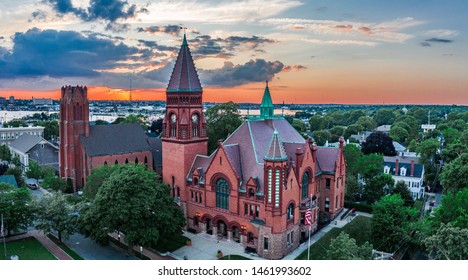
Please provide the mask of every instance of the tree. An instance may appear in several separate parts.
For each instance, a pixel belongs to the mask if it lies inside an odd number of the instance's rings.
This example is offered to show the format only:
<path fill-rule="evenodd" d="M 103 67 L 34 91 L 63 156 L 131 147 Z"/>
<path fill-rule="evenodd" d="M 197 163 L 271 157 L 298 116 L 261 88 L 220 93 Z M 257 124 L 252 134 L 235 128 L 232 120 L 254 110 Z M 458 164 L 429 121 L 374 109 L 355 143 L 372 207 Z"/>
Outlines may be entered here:
<path fill-rule="evenodd" d="M 27 188 L 16 188 L 9 184 L 4 183 L 0 183 L 0 212 L 4 217 L 4 226 L 6 229 L 8 237 L 13 232 L 20 230 L 25 229 L 31 224 L 32 220 L 32 211 L 30 205 L 31 201 L 32 201 L 30 193 Z"/>
<path fill-rule="evenodd" d="M 454 160 L 458 157 L 465 153 L 468 153 L 468 145 L 460 142 L 457 142 L 446 145 L 445 149 L 442 150 L 441 155 L 445 162 L 446 163 L 448 163 Z"/>
<path fill-rule="evenodd" d="M 346 161 L 346 170 L 348 174 L 357 174 L 359 170 L 357 170 L 356 165 L 356 164 L 362 155 L 360 149 L 357 145 L 348 145 L 344 146 L 344 154 Z"/>
<path fill-rule="evenodd" d="M 104 120 L 99 120 L 99 119 L 95 121 L 95 125 L 107 125 L 110 123 Z"/>
<path fill-rule="evenodd" d="M 239 109 L 239 105 L 231 101 L 230 102 L 216 105 L 206 110 L 205 115 L 207 122 L 208 148 L 208 154 L 212 153 L 217 147 L 218 140 L 224 139 L 242 124 L 238 111 Z"/>
<path fill-rule="evenodd" d="M 416 152 L 416 151 L 418 144 L 416 140 L 414 139 L 412 140 L 411 140 L 408 146 L 408 150 L 411 152 Z"/>
<path fill-rule="evenodd" d="M 406 143 L 407 140 L 409 136 L 409 132 L 404 128 L 400 126 L 397 126 L 393 125 L 390 130 L 389 132 L 389 136 L 396 141 L 400 143 Z"/>
<path fill-rule="evenodd" d="M 323 146 L 326 142 L 327 141 L 331 140 L 331 133 L 325 130 L 318 130 L 312 132 L 312 137 L 313 137 L 316 144 L 320 146 Z"/>
<path fill-rule="evenodd" d="M 363 189 L 361 185 L 359 184 L 356 176 L 351 174 L 348 174 L 346 178 L 345 196 L 345 200 L 348 201 L 360 201 L 363 193 Z"/>
<path fill-rule="evenodd" d="M 381 154 L 371 154 L 367 155 L 362 155 L 356 162 L 354 170 L 352 170 L 355 174 L 359 173 L 362 177 L 363 179 L 367 180 L 372 178 L 376 176 L 382 171 L 382 167 L 383 157 Z"/>
<path fill-rule="evenodd" d="M 300 120 L 298 119 L 294 119 L 292 125 L 299 133 L 304 133 L 306 131 L 306 127 L 304 123 Z"/>
<path fill-rule="evenodd" d="M 33 178 L 38 179 L 43 177 L 43 170 L 41 166 L 35 161 L 30 159 L 28 169 L 26 172 L 26 176 L 29 178 Z"/>
<path fill-rule="evenodd" d="M 373 255 L 372 250 L 372 246 L 367 241 L 362 246 L 358 246 L 355 239 L 350 237 L 347 233 L 341 232 L 337 237 L 330 242 L 329 248 L 327 251 L 327 260 L 371 260 Z"/>
<path fill-rule="evenodd" d="M 414 200 L 412 195 L 406 184 L 403 180 L 401 180 L 397 182 L 393 190 L 393 194 L 400 194 L 400 195 L 404 201 L 404 205 L 407 206 L 413 206 L 414 204 Z"/>
<path fill-rule="evenodd" d="M 440 147 L 440 143 L 436 139 L 432 138 L 430 138 L 421 142 L 418 146 L 416 150 L 416 152 L 420 154 L 421 158 L 421 162 L 425 164 L 425 165 L 430 164 L 434 164 L 435 157 Z"/>
<path fill-rule="evenodd" d="M 350 124 L 346 129 L 344 135 L 345 138 L 349 138 L 351 135 L 360 133 L 360 132 L 364 130 L 363 126 L 362 126 L 359 124 Z"/>
<path fill-rule="evenodd" d="M 27 123 L 24 120 L 14 119 L 9 122 L 5 122 L 3 125 L 3 127 L 28 127 Z"/>
<path fill-rule="evenodd" d="M 22 175 L 22 171 L 20 167 L 19 166 L 15 166 L 17 167 L 10 168 L 4 173 L 7 175 L 14 175 L 17 183 L 19 187 L 25 187 L 26 185 L 25 181 Z"/>
<path fill-rule="evenodd" d="M 157 174 L 141 165 L 120 165 L 103 184 L 99 189 L 90 207 L 84 213 L 81 221 L 82 231 L 96 241 L 105 242 L 110 232 L 119 231 L 125 233 L 125 240 L 128 244 L 130 254 L 134 244 L 145 246 L 157 241 L 160 236 L 168 236 L 180 232 L 185 220 L 182 211 L 175 205 L 171 196 L 169 186 L 161 182 Z"/>
<path fill-rule="evenodd" d="M 369 135 L 364 143 L 363 143 L 361 151 L 365 154 L 376 153 L 380 153 L 386 156 L 395 156 L 396 154 L 395 148 L 394 148 L 392 139 L 386 134 L 382 132 L 374 132 Z"/>
<path fill-rule="evenodd" d="M 456 193 L 450 193 L 443 197 L 441 205 L 434 210 L 434 216 L 429 218 L 429 226 L 432 233 L 442 224 L 450 224 L 456 227 L 463 228 L 468 228 L 468 189 L 466 188 Z"/>
<path fill-rule="evenodd" d="M 43 231 L 44 233 L 48 234 L 56 231 L 60 242 L 62 242 L 62 237 L 67 238 L 75 233 L 77 229 L 77 225 L 78 214 L 76 211 L 74 206 L 68 203 L 65 195 L 60 192 L 52 192 L 51 194 L 42 196 L 36 203 L 36 212 L 35 210 L 36 218 L 36 228 Z"/>
<path fill-rule="evenodd" d="M 363 188 L 363 197 L 365 201 L 369 204 L 371 204 L 378 200 L 386 194 L 392 193 L 394 184 L 394 180 L 390 174 L 383 174 L 383 173 L 366 179 Z"/>
<path fill-rule="evenodd" d="M 309 120 L 310 127 L 311 131 L 321 130 L 322 128 L 322 116 L 315 114 L 317 115 L 312 116 Z"/>
<path fill-rule="evenodd" d="M 11 154 L 10 150 L 6 144 L 2 144 L 0 147 L 0 157 L 2 160 L 10 162 L 11 160 Z"/>
<path fill-rule="evenodd" d="M 91 170 L 91 174 L 87 177 L 86 183 L 84 187 L 84 196 L 90 199 L 94 199 L 99 189 L 103 184 L 110 176 L 114 171 L 118 169 L 118 165 L 109 166 L 107 165 L 102 165 L 104 166 L 94 168 Z"/>
<path fill-rule="evenodd" d="M 347 125 L 356 123 L 362 118 L 366 118 L 366 117 L 365 113 L 360 110 L 354 110 L 349 113 L 349 116 L 347 120 Z"/>
<path fill-rule="evenodd" d="M 453 260 L 464 260 L 468 259 L 468 229 L 455 227 L 449 224 L 442 224 L 435 234 L 428 237 L 424 240 L 424 244 L 425 244 L 428 250 L 430 257 L 434 259 Z"/>
<path fill-rule="evenodd" d="M 47 140 L 57 139 L 59 135 L 59 125 L 58 121 L 52 120 L 53 121 L 49 121 L 39 122 L 35 124 L 38 126 L 43 126 L 44 128 L 44 138 Z"/>
<path fill-rule="evenodd" d="M 374 245 L 384 251 L 393 252 L 401 247 L 406 243 L 411 241 L 412 231 L 418 218 L 418 210 L 411 207 L 406 207 L 403 200 L 399 194 L 396 194 L 388 196 L 383 196 L 380 201 L 374 203 L 373 207 L 372 230 L 372 234 Z"/>
<path fill-rule="evenodd" d="M 361 126 L 365 131 L 370 131 L 374 130 L 377 125 L 374 119 L 368 116 L 362 116 L 357 120 L 356 124 Z M 352 124 L 354 123 L 349 123 Z"/>
<path fill-rule="evenodd" d="M 59 177 L 58 177 L 53 173 L 49 173 L 44 176 L 44 180 L 42 184 L 44 187 L 50 190 L 57 191 L 65 192 L 66 191 L 68 186 L 66 181 Z"/>
<path fill-rule="evenodd" d="M 458 157 L 454 160 L 444 166 L 440 175 L 440 180 L 444 188 L 445 192 L 452 192 L 454 193 L 464 189 L 468 188 L 468 153 L 464 153 Z"/>
<path fill-rule="evenodd" d="M 122 120 L 119 121 L 119 123 L 125 124 L 129 124 L 133 123 L 140 124 L 144 131 L 146 131 L 148 130 L 147 119 L 148 118 L 143 115 L 139 114 L 138 115 L 132 114 L 130 114 Z M 115 121 L 114 122 L 115 124 Z"/>
<path fill-rule="evenodd" d="M 11 161 L 15 166 L 19 168 L 21 165 L 20 159 L 18 155 L 14 155 L 16 156 L 13 156 Z"/>
<path fill-rule="evenodd" d="M 332 128 L 328 131 L 333 135 L 340 136 L 343 136 L 345 131 L 345 128 L 341 126 L 336 126 Z"/>
<path fill-rule="evenodd" d="M 392 124 L 395 118 L 395 115 L 393 114 L 393 110 L 389 109 L 386 109 L 382 108 L 384 109 L 380 109 L 375 113 L 374 118 L 378 126 L 383 125 L 387 125 Z"/>
<path fill-rule="evenodd" d="M 150 131 L 156 133 L 158 135 L 160 135 L 162 131 L 163 123 L 163 118 L 158 118 L 157 120 L 153 121 L 150 127 Z"/>

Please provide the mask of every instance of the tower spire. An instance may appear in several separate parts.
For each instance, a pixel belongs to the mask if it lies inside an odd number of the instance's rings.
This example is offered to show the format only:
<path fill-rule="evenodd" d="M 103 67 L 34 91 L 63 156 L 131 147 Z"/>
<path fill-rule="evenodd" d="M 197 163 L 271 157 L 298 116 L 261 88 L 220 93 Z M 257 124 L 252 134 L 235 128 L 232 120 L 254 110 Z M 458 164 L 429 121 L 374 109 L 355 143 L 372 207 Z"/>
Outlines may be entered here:
<path fill-rule="evenodd" d="M 264 93 L 260 107 L 260 117 L 264 119 L 272 119 L 274 116 L 274 106 L 271 97 L 268 85 L 268 81 L 266 81 L 266 85 Z"/>

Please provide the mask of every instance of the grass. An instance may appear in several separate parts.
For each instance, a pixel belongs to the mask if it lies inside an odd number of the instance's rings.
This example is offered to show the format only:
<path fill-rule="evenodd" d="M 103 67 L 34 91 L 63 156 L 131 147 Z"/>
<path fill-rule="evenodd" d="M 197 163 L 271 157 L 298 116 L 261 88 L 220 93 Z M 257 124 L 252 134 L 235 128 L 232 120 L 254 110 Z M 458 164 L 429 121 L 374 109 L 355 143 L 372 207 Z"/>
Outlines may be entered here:
<path fill-rule="evenodd" d="M 420 212 L 422 211 L 422 207 L 424 203 L 425 202 L 421 199 L 417 199 L 419 200 L 415 200 L 414 206 L 412 206 Z"/>
<path fill-rule="evenodd" d="M 243 256 L 237 255 L 228 255 L 226 256 L 225 256 L 219 259 L 222 260 L 252 260 Z"/>
<path fill-rule="evenodd" d="M 29 237 L 24 239 L 13 241 L 7 242 L 6 245 L 7 251 L 7 255 L 8 259 L 13 255 L 17 255 L 20 260 L 56 260 L 57 258 L 51 253 L 38 241 L 34 237 Z M 1 249 L 2 253 L 0 256 L 0 260 L 5 260 L 5 257 L 3 253 L 3 248 Z"/>
<path fill-rule="evenodd" d="M 161 253 L 172 252 L 182 247 L 187 245 L 187 242 L 191 240 L 190 239 L 182 235 L 177 235 L 179 236 L 173 236 L 169 238 L 165 237 L 160 237 L 156 245 L 152 246 L 152 249 L 156 250 Z"/>
<path fill-rule="evenodd" d="M 328 249 L 331 241 L 335 238 L 343 231 L 350 235 L 350 237 L 354 238 L 357 244 L 361 245 L 368 241 L 371 243 L 371 218 L 363 216 L 357 216 L 353 221 L 346 225 L 342 228 L 333 228 L 326 234 L 316 242 L 310 246 L 310 259 L 315 260 L 326 260 L 326 252 Z M 307 260 L 307 249 L 296 258 L 298 260 Z"/>
<path fill-rule="evenodd" d="M 57 245 L 71 257 L 75 260 L 84 260 L 83 258 L 70 248 L 63 243 L 60 242 L 54 235 L 50 234 L 47 234 L 48 238 L 54 242 Z"/>

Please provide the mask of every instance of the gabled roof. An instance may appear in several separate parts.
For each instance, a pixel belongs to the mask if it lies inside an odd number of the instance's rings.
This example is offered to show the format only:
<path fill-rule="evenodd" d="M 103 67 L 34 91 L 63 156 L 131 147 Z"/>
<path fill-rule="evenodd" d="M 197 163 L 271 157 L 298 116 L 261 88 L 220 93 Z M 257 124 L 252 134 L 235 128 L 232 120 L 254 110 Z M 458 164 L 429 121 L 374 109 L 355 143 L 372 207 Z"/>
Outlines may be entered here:
<path fill-rule="evenodd" d="M 209 157 L 201 155 L 196 155 L 196 156 L 188 173 L 185 179 L 191 181 L 193 172 L 198 169 L 200 174 L 200 181 L 204 183 L 204 174 L 212 160 L 213 156 L 216 153 L 214 153 Z"/>
<path fill-rule="evenodd" d="M 142 128 L 139 124 L 114 124 L 110 125 L 106 125 L 90 126 L 90 133 L 88 138 L 83 135 L 80 135 L 81 142 L 86 152 L 90 157 L 97 156 L 122 154 L 146 151 L 151 151 L 146 135 Z"/>
<path fill-rule="evenodd" d="M 23 134 L 15 140 L 14 141 L 10 143 L 10 147 L 23 153 L 27 153 L 30 150 L 36 145 L 40 143 L 43 139 L 43 138 L 33 135 L 27 134 Z"/>
<path fill-rule="evenodd" d="M 418 178 L 422 178 L 424 170 L 424 165 L 422 164 L 414 163 L 414 176 L 411 176 L 411 164 L 409 163 L 403 163 L 399 162 L 399 169 L 398 174 L 395 174 L 395 162 L 390 162 L 384 161 L 381 165 L 390 167 L 390 174 L 394 176 L 401 176 L 400 173 L 401 168 L 405 168 L 406 170 L 406 175 L 401 177 Z"/>
<path fill-rule="evenodd" d="M 339 148 L 317 147 L 316 158 L 317 156 L 316 171 L 318 173 L 320 172 L 325 173 L 333 173 L 335 172 L 336 162 L 340 152 Z"/>
<path fill-rule="evenodd" d="M 167 88 L 167 92 L 198 92 L 202 91 L 202 88 L 193 60 L 189 47 L 187 43 L 185 33 L 184 35 L 183 42 L 180 49 L 173 71 Z"/>
<path fill-rule="evenodd" d="M 287 156 L 283 146 L 283 144 L 280 138 L 278 131 L 275 129 L 275 130 L 272 137 L 269 148 L 268 147 L 267 152 L 264 157 L 265 160 L 274 161 L 283 161 L 287 160 Z"/>
<path fill-rule="evenodd" d="M 148 142 L 150 146 L 153 158 L 154 165 L 157 167 L 160 166 L 162 166 L 162 142 L 160 138 L 154 137 L 148 137 Z"/>

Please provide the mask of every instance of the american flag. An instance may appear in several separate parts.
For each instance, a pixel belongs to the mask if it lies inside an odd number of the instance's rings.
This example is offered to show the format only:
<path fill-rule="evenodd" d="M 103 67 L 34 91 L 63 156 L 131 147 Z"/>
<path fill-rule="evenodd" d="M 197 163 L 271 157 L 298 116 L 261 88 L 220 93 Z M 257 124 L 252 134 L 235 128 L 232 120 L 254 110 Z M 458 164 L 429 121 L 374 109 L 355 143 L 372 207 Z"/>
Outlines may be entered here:
<path fill-rule="evenodd" d="M 305 224 L 311 226 L 312 224 L 312 215 L 311 211 L 312 205 L 312 201 L 310 201 L 308 210 L 306 211 L 305 216 Z"/>

